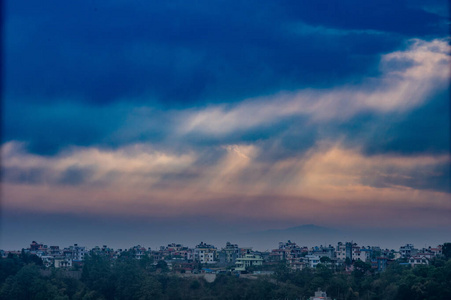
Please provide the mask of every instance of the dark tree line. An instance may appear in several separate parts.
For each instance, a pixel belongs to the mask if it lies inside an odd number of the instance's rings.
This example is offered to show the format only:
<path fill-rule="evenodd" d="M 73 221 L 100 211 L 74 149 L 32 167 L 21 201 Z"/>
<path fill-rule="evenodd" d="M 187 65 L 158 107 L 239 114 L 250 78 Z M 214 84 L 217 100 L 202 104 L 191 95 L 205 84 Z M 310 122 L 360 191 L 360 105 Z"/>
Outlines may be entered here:
<path fill-rule="evenodd" d="M 245 279 L 229 274 L 219 274 L 211 284 L 199 277 L 182 277 L 170 274 L 167 266 L 163 260 L 156 264 L 149 258 L 138 260 L 125 253 L 118 259 L 113 261 L 103 256 L 93 255 L 86 259 L 79 278 L 63 276 L 62 270 L 54 270 L 44 276 L 42 272 L 42 261 L 36 256 L 23 253 L 17 256 L 12 255 L 0 260 L 0 299 L 72 299 L 76 300 L 101 299 L 109 300 L 118 299 L 234 299 L 308 299 L 319 288 L 326 291 L 333 299 L 402 299 L 417 300 L 451 299 L 451 244 L 446 244 L 444 248 L 445 257 L 432 260 L 430 264 L 413 268 L 392 263 L 383 273 L 374 272 L 369 264 L 362 262 L 354 262 L 354 271 L 350 274 L 339 271 L 333 271 L 325 260 L 316 268 L 293 272 L 283 262 L 276 266 L 274 275 L 253 279 Z"/>

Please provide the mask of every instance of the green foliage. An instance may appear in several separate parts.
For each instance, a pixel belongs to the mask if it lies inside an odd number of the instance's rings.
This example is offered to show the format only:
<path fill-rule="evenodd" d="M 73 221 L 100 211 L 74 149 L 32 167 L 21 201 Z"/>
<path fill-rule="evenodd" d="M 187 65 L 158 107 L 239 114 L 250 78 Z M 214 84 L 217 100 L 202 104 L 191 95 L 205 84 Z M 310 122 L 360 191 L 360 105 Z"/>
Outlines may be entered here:
<path fill-rule="evenodd" d="M 11 255 L 8 256 L 8 257 L 4 259 L 0 259 L 0 282 L 4 282 L 8 277 L 16 274 L 22 267 L 23 263 L 19 261 L 18 257 L 15 257 Z"/>
<path fill-rule="evenodd" d="M 286 281 L 290 276 L 290 270 L 287 264 L 287 261 L 283 260 L 279 262 L 275 270 L 275 276 L 277 280 L 282 281 Z"/>
<path fill-rule="evenodd" d="M 371 264 L 366 262 L 360 261 L 362 260 L 358 260 L 354 262 L 354 268 L 353 275 L 356 277 L 363 277 L 367 272 L 371 270 Z"/>
<path fill-rule="evenodd" d="M 451 243 L 444 243 L 444 244 L 442 248 L 442 253 L 445 257 L 446 259 L 450 259 L 451 257 Z"/>
<path fill-rule="evenodd" d="M 190 288 L 195 290 L 199 289 L 201 285 L 199 281 L 198 280 L 194 280 L 190 285 Z"/>
<path fill-rule="evenodd" d="M 13 276 L 7 278 L 0 291 L 0 299 L 15 299 L 19 300 L 24 299 L 24 300 L 43 299 L 41 300 L 50 299 L 69 299 L 68 296 L 63 294 L 63 291 L 59 290 L 57 286 L 50 281 L 46 280 L 40 276 L 39 269 L 36 265 L 26 265 Z"/>
<path fill-rule="evenodd" d="M 322 256 L 320 259 L 320 260 L 321 263 L 325 263 L 326 264 L 331 262 L 331 259 L 330 258 L 326 256 Z"/>
<path fill-rule="evenodd" d="M 162 272 L 168 272 L 169 270 L 169 268 L 167 264 L 164 260 L 159 260 L 161 261 L 158 261 L 156 266 L 157 270 L 160 270 Z"/>
<path fill-rule="evenodd" d="M 36 265 L 41 266 L 43 265 L 43 262 L 41 258 L 36 255 L 27 253 L 23 250 L 22 251 L 19 257 L 19 259 L 25 264 L 30 264 L 32 263 Z"/>
<path fill-rule="evenodd" d="M 350 258 L 348 257 L 346 257 L 345 262 L 346 265 L 349 266 L 353 263 L 352 262 Z"/>
<path fill-rule="evenodd" d="M 217 275 L 216 280 L 211 283 L 206 282 L 201 275 L 187 275 L 182 277 L 163 272 L 156 272 L 164 269 L 168 271 L 166 263 L 160 260 L 155 266 L 150 258 L 135 259 L 130 255 L 124 255 L 116 260 L 94 255 L 86 258 L 80 279 L 65 277 L 63 272 L 53 272 L 45 277 L 41 276 L 41 269 L 34 258 L 24 255 L 17 255 L 0 260 L 0 299 L 68 299 L 72 300 L 93 299 L 143 299 L 292 299 L 308 299 L 319 288 L 326 291 L 332 299 L 451 299 L 451 261 L 440 258 L 432 260 L 429 265 L 412 267 L 396 264 L 390 265 L 383 273 L 373 273 L 370 264 L 359 261 L 353 262 L 354 270 L 351 275 L 341 271 L 337 272 L 331 270 L 328 260 L 324 260 L 315 269 L 309 268 L 299 271 L 292 271 L 284 261 L 274 266 L 275 272 L 274 276 L 263 276 L 256 279 L 248 279 L 228 274 Z"/>

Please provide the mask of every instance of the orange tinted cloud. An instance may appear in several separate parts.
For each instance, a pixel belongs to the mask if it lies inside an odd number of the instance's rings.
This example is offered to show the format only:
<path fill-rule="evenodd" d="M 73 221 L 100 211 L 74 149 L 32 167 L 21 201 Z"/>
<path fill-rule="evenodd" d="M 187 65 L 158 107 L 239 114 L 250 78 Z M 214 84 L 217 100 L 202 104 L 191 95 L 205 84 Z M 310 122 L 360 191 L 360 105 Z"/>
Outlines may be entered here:
<path fill-rule="evenodd" d="M 52 212 L 86 212 L 102 214 L 119 214 L 156 216 L 203 215 L 217 216 L 221 218 L 239 218 L 305 220 L 315 219 L 330 223 L 351 222 L 362 222 L 373 223 L 377 219 L 392 224 L 399 223 L 394 217 L 402 210 L 408 215 L 428 211 L 426 221 L 451 225 L 449 220 L 438 217 L 432 218 L 434 214 L 440 215 L 451 210 L 448 193 L 429 189 L 419 189 L 409 185 L 410 180 L 427 178 L 440 175 L 440 167 L 449 163 L 449 156 L 428 156 L 424 155 L 407 157 L 388 155 L 366 156 L 357 149 L 346 149 L 342 145 L 323 142 L 302 156 L 270 162 L 260 160 L 258 154 L 264 150 L 255 145 L 225 145 L 220 150 L 221 156 L 215 163 L 199 165 L 196 161 L 200 154 L 190 153 L 178 155 L 154 151 L 150 146 L 137 145 L 109 151 L 92 148 L 75 148 L 52 158 L 39 156 L 26 152 L 20 144 L 9 143 L 2 147 L 5 159 L 6 181 L 3 185 L 4 204 L 5 208 Z M 24 171 L 40 168 L 47 177 L 45 181 L 36 183 L 10 178 L 8 173 L 20 168 Z M 90 167 L 89 180 L 68 184 L 60 180 L 74 165 L 79 168 Z M 372 218 L 359 218 L 363 214 L 371 214 Z"/>

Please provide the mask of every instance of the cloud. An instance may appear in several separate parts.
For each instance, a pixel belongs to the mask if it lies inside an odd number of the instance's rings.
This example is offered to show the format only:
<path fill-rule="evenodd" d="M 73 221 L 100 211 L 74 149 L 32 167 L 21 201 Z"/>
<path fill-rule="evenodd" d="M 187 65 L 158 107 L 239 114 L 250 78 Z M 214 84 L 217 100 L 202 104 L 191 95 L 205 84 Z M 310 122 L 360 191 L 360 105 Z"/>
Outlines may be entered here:
<path fill-rule="evenodd" d="M 295 93 L 287 92 L 265 97 L 250 99 L 242 103 L 235 105 L 212 106 L 205 109 L 186 113 L 186 121 L 181 123 L 179 131 L 183 134 L 193 132 L 209 135 L 224 135 L 234 131 L 244 130 L 258 126 L 269 126 L 285 118 L 300 115 L 306 115 L 314 122 L 324 122 L 332 120 L 346 120 L 360 113 L 371 112 L 379 113 L 396 112 L 406 112 L 424 103 L 431 96 L 447 87 L 449 75 L 449 46 L 445 40 L 434 40 L 430 42 L 419 40 L 412 40 L 408 49 L 387 54 L 381 57 L 381 76 L 377 78 L 368 78 L 361 85 L 340 87 L 322 90 L 301 90 Z"/>
<path fill-rule="evenodd" d="M 15 170 L 14 175 L 19 169 L 23 170 L 22 174 L 26 174 L 30 170 L 40 170 L 41 177 L 49 186 L 61 183 L 77 183 L 87 185 L 95 185 L 99 184 L 108 186 L 117 184 L 123 186 L 144 185 L 149 185 L 159 179 L 161 175 L 173 172 L 179 172 L 194 162 L 195 158 L 193 154 L 187 153 L 179 156 L 157 151 L 146 145 L 139 144 L 123 147 L 117 150 L 104 150 L 93 148 L 74 147 L 70 149 L 66 149 L 57 156 L 49 157 L 31 154 L 27 153 L 23 143 L 11 142 L 2 145 L 2 155 L 5 160 L 3 166 L 7 171 L 5 177 L 7 179 L 22 178 L 26 180 L 22 183 L 27 184 L 27 176 L 10 176 L 8 170 Z M 82 177 L 89 176 L 89 182 Z"/>
<path fill-rule="evenodd" d="M 314 3 L 282 3 L 275 1 L 252 1 L 244 3 L 236 1 L 225 3 L 202 1 L 195 6 L 191 1 L 176 4 L 148 2 L 125 5 L 121 3 L 97 3 L 82 1 L 76 6 L 69 3 L 55 3 L 51 1 L 41 1 L 39 6 L 20 1 L 12 1 L 6 6 L 5 33 L 5 94 L 7 99 L 29 103 L 39 102 L 49 104 L 64 102 L 70 95 L 89 105 L 105 105 L 120 102 L 126 97 L 142 104 L 168 108 L 199 106 L 214 102 L 237 102 L 244 98 L 270 94 L 282 89 L 291 90 L 304 86 L 323 87 L 360 77 L 373 67 L 375 56 L 398 47 L 402 39 L 416 37 L 426 26 L 418 20 L 407 27 L 415 29 L 405 38 L 383 28 L 372 30 L 367 26 L 348 28 L 332 25 Z M 294 33 L 292 29 L 298 23 L 321 28 L 317 33 L 306 36 Z M 309 12 L 307 16 L 292 18 L 292 11 L 304 7 L 302 14 Z M 389 27 L 395 30 L 400 25 L 406 27 L 403 21 L 394 18 Z M 347 30 L 351 33 L 331 38 L 330 32 Z M 430 22 L 437 23 L 440 18 L 431 14 Z M 315 22 L 310 22 L 311 15 L 315 15 Z M 376 7 L 376 11 L 386 11 L 381 7 Z M 433 29 L 433 37 L 440 34 Z M 382 30 L 383 34 L 373 34 Z M 352 6 L 349 11 L 356 11 Z"/>
<path fill-rule="evenodd" d="M 153 150 L 151 146 L 139 144 L 109 151 L 92 148 L 74 148 L 51 158 L 28 153 L 21 144 L 12 142 L 2 146 L 4 162 L 4 208 L 56 213 L 88 211 L 95 214 L 106 215 L 166 216 L 170 217 L 203 215 L 216 216 L 227 219 L 250 217 L 255 219 L 294 220 L 317 214 L 323 215 L 322 206 L 333 207 L 338 216 L 329 216 L 332 222 L 341 222 L 358 211 L 372 205 L 383 207 L 374 212 L 380 220 L 386 220 L 387 210 L 406 211 L 424 208 L 435 211 L 450 211 L 449 191 L 445 192 L 427 184 L 437 178 L 449 178 L 446 169 L 450 162 L 449 155 L 435 156 L 422 155 L 408 157 L 392 155 L 365 156 L 359 148 L 349 149 L 340 144 L 325 142 L 320 143 L 305 154 L 272 162 L 258 159 L 264 150 L 255 145 L 225 145 L 220 148 L 210 150 L 219 152 L 219 159 L 215 162 L 203 163 L 199 153 L 172 154 Z M 25 174 L 30 170 L 39 170 L 44 179 L 38 182 L 27 180 L 27 176 L 16 176 L 19 171 Z"/>
<path fill-rule="evenodd" d="M 286 8 L 291 19 L 300 19 L 305 22 L 311 24 L 343 29 L 362 29 L 375 30 L 389 32 L 394 32 L 405 35 L 423 36 L 435 33 L 439 33 L 444 34 L 443 27 L 438 25 L 443 18 L 441 18 L 435 14 L 422 9 L 415 8 L 411 3 L 398 2 L 394 3 L 388 0 L 368 1 L 362 3 L 356 0 L 348 0 L 332 3 L 326 0 L 320 0 L 313 3 L 306 0 L 299 1 L 287 0 L 281 1 Z"/>

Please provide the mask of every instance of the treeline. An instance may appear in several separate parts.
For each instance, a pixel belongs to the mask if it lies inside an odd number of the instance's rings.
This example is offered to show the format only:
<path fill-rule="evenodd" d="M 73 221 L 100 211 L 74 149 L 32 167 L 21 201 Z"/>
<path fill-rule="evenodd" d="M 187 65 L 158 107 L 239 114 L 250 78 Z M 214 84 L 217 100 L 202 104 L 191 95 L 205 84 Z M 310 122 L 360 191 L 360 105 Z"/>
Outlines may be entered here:
<path fill-rule="evenodd" d="M 181 277 L 170 273 L 164 260 L 155 264 L 149 258 L 137 260 L 125 255 L 114 261 L 95 255 L 87 258 L 82 269 L 78 270 L 80 277 L 62 276 L 62 270 L 56 269 L 43 277 L 42 261 L 36 256 L 24 253 L 16 256 L 12 255 L 0 260 L 0 299 L 122 299 L 308 299 L 319 288 L 326 291 L 332 299 L 401 299 L 416 300 L 451 299 L 451 260 L 445 258 L 432 260 L 430 265 L 412 268 L 394 263 L 381 273 L 372 272 L 368 263 L 357 263 L 352 273 L 335 272 L 322 263 L 317 268 L 293 272 L 289 270 L 283 262 L 278 265 L 274 276 L 266 276 L 256 279 L 243 279 L 231 274 L 222 274 L 217 276 L 215 281 L 211 283 L 196 277 Z"/>

